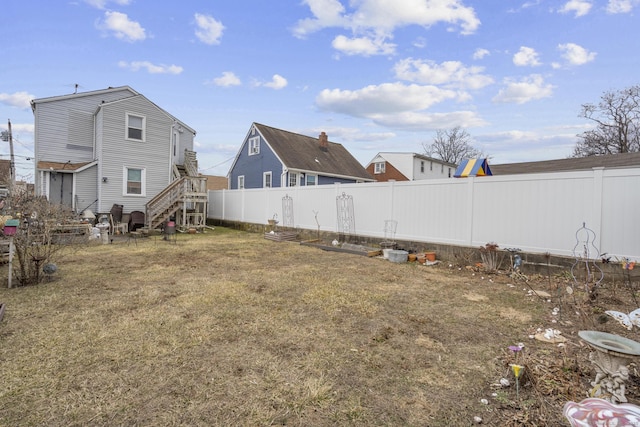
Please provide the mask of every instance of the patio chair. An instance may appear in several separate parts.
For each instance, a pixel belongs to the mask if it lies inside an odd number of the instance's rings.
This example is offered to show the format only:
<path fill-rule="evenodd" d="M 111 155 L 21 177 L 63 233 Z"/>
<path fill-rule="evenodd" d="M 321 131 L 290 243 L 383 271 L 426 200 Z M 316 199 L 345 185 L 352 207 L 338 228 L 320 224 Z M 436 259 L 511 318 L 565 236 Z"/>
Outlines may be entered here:
<path fill-rule="evenodd" d="M 139 228 L 143 228 L 145 225 L 145 215 L 143 212 L 139 211 L 132 211 L 130 214 L 128 225 L 128 229 L 131 233 L 135 231 Z"/>

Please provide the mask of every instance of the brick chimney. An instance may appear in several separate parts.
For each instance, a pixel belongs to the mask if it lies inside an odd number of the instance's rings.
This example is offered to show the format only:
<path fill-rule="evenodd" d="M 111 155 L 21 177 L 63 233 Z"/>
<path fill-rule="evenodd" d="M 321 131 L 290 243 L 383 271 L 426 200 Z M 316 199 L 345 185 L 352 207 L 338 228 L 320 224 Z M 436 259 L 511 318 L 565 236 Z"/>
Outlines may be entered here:
<path fill-rule="evenodd" d="M 319 136 L 319 146 L 322 151 L 328 151 L 328 138 L 327 134 L 323 131 Z"/>

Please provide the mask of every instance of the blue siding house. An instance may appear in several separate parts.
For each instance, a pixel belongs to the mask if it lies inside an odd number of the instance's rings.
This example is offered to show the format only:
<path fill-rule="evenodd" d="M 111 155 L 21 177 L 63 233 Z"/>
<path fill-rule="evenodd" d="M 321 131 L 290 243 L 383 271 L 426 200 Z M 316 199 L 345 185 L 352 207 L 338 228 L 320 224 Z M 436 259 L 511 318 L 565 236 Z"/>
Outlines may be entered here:
<path fill-rule="evenodd" d="M 328 141 L 327 135 L 323 131 L 317 139 L 253 122 L 228 173 L 229 189 L 286 187 L 340 183 L 374 182 L 374 178 L 362 166 L 342 145 Z"/>

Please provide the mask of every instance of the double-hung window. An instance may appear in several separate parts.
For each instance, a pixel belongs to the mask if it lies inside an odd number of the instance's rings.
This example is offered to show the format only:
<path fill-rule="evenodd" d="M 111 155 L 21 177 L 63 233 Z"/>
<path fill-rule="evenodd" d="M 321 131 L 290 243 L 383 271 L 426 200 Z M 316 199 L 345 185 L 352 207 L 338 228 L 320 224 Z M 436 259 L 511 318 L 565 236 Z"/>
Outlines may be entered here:
<path fill-rule="evenodd" d="M 289 175 L 289 187 L 293 187 L 298 185 L 298 174 L 294 172 L 290 172 Z"/>
<path fill-rule="evenodd" d="M 240 175 L 239 177 L 238 175 L 238 189 L 244 189 L 245 187 L 245 177 L 244 175 Z"/>
<path fill-rule="evenodd" d="M 317 176 L 312 174 L 307 174 L 306 176 L 306 180 L 305 185 L 308 186 L 312 186 L 317 185 Z"/>
<path fill-rule="evenodd" d="M 144 142 L 146 137 L 145 132 L 146 118 L 143 116 L 127 113 L 126 117 L 127 123 L 126 135 L 126 139 L 140 141 Z"/>
<path fill-rule="evenodd" d="M 145 195 L 145 170 L 141 168 L 135 168 L 125 167 L 125 195 Z"/>
<path fill-rule="evenodd" d="M 264 172 L 263 177 L 263 187 L 266 188 L 271 188 L 272 186 L 272 173 L 270 172 Z"/>
<path fill-rule="evenodd" d="M 375 163 L 374 164 L 374 173 L 377 174 L 381 174 L 385 173 L 385 162 L 377 162 Z"/>
<path fill-rule="evenodd" d="M 254 155 L 259 154 L 260 150 L 260 138 L 261 137 L 257 136 L 249 139 L 248 143 L 249 147 L 249 151 L 248 154 L 250 155 Z"/>

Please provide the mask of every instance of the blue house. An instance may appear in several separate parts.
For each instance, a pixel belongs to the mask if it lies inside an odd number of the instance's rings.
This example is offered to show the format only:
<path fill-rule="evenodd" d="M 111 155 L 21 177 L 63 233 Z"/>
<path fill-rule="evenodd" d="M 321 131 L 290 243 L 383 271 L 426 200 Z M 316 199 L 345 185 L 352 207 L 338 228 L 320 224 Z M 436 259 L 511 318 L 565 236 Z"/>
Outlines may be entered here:
<path fill-rule="evenodd" d="M 254 122 L 251 126 L 231 167 L 228 176 L 230 189 L 285 187 L 332 184 L 343 183 L 374 182 L 375 180 L 355 158 L 340 144 L 328 141 L 328 137 L 324 131 L 316 138 L 278 129 Z"/>

